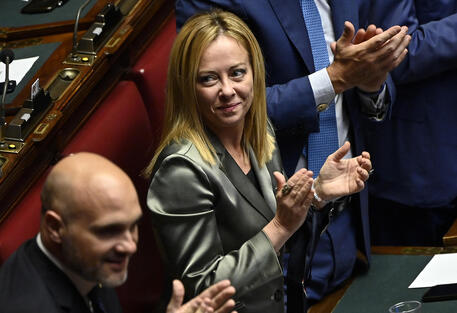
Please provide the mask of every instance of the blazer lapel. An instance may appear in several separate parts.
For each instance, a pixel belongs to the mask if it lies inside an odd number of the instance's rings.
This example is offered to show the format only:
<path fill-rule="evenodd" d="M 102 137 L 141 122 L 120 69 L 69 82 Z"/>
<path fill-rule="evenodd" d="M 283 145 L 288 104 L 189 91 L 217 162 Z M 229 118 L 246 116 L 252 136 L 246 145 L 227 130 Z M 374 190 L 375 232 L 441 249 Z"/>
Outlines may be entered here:
<path fill-rule="evenodd" d="M 63 311 L 70 312 L 90 313 L 88 306 L 84 302 L 83 298 L 79 293 L 69 278 L 50 260 L 45 256 L 36 243 L 35 239 L 32 239 L 33 241 L 29 251 L 29 255 L 34 264 L 37 268 L 40 275 L 47 286 L 55 301 Z"/>
<path fill-rule="evenodd" d="M 302 12 L 299 1 L 269 0 L 272 7 L 285 32 L 299 53 L 310 73 L 315 71 L 311 48 Z"/>
<path fill-rule="evenodd" d="M 220 162 L 220 168 L 238 191 L 251 205 L 258 212 L 269 222 L 274 216 L 274 212 L 256 188 L 246 176 L 220 142 L 214 134 L 208 133 L 209 137 L 218 155 Z"/>
<path fill-rule="evenodd" d="M 266 166 L 260 168 L 255 157 L 253 150 L 250 147 L 249 152 L 252 169 L 256 176 L 258 181 L 265 201 L 273 212 L 276 212 L 276 200 L 271 177 L 269 172 Z"/>

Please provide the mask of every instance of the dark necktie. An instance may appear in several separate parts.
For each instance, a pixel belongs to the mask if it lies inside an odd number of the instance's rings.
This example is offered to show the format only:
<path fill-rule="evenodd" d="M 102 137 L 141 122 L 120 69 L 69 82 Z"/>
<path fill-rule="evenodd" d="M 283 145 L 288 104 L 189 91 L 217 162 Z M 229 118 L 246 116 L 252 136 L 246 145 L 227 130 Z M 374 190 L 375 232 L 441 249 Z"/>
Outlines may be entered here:
<path fill-rule="evenodd" d="M 89 293 L 88 296 L 93 313 L 108 313 L 101 299 L 100 294 L 101 288 L 97 286 L 98 287 L 94 287 Z"/>
<path fill-rule="evenodd" d="M 329 105 L 328 109 L 319 113 L 319 132 L 309 134 L 307 148 L 306 144 L 303 152 L 308 161 L 308 169 L 313 171 L 315 177 L 318 175 L 321 168 L 328 155 L 338 149 L 338 137 L 335 112 L 335 103 L 333 100 Z M 327 48 L 319 12 L 313 0 L 301 0 L 302 12 L 307 30 L 312 52 L 315 69 L 317 71 L 328 66 L 329 62 Z"/>

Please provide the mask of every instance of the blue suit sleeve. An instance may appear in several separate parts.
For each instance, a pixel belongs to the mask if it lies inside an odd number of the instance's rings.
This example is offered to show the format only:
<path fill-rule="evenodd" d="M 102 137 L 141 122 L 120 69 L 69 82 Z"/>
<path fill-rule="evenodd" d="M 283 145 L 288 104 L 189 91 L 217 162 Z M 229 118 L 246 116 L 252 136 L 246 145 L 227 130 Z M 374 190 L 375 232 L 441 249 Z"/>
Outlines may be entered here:
<path fill-rule="evenodd" d="M 393 25 L 407 25 L 412 38 L 408 48 L 409 52 L 405 59 L 392 73 L 395 82 L 399 84 L 418 81 L 449 70 L 457 68 L 457 49 L 455 49 L 457 42 L 457 14 L 453 13 L 440 19 L 432 13 L 420 12 L 414 0 L 378 0 L 374 11 L 376 15 L 373 21 L 376 25 L 385 29 Z M 432 21 L 421 22 L 420 17 L 425 18 Z M 435 2 L 433 5 L 439 10 L 440 4 Z M 441 16 L 448 13 L 441 12 Z"/>

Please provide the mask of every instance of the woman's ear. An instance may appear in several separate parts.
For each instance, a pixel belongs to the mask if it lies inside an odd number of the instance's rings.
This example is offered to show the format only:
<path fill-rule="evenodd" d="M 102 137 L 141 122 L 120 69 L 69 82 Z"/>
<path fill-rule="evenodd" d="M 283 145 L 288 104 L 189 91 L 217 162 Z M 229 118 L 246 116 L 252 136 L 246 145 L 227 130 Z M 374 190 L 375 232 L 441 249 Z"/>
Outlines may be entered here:
<path fill-rule="evenodd" d="M 55 211 L 51 210 L 46 210 L 43 220 L 43 224 L 42 231 L 46 232 L 46 236 L 55 243 L 60 244 L 62 241 L 62 234 L 65 228 L 64 222 L 60 214 Z"/>

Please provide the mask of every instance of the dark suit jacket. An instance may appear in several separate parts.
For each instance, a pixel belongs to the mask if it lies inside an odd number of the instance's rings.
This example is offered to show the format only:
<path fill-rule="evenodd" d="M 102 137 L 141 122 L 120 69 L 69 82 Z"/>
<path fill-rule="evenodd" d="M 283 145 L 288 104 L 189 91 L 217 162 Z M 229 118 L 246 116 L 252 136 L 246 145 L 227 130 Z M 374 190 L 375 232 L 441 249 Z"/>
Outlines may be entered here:
<path fill-rule="evenodd" d="M 315 71 L 311 50 L 299 0 L 176 0 L 177 25 L 179 29 L 186 20 L 197 11 L 207 10 L 214 6 L 233 12 L 243 19 L 249 26 L 258 40 L 265 58 L 267 74 L 267 94 L 268 114 L 275 127 L 277 139 L 285 169 L 288 174 L 294 171 L 309 133 L 319 131 L 319 121 L 314 96 L 307 76 Z M 329 0 L 332 11 L 333 23 L 336 39 L 342 34 L 345 20 L 351 21 L 356 28 L 369 26 L 371 0 L 340 1 Z M 364 147 L 361 125 L 362 120 L 369 121 L 368 117 L 361 112 L 359 97 L 356 90 L 352 89 L 344 93 L 343 106 L 349 114 L 352 149 L 354 155 L 360 154 Z M 355 220 L 358 226 L 358 247 L 370 259 L 370 243 L 368 217 L 368 198 L 366 189 L 355 198 L 359 199 L 355 205 Z M 334 254 L 337 265 L 339 259 L 347 259 L 344 242 L 346 229 L 335 222 L 328 227 L 334 241 Z M 387 95 L 391 104 L 394 97 L 394 87 L 389 76 L 387 83 L 388 87 Z"/>
<path fill-rule="evenodd" d="M 457 153 L 457 27 L 457 0 L 386 0 L 377 2 L 375 21 L 384 27 L 398 23 L 408 25 L 412 37 L 407 57 L 393 73 L 398 92 L 396 105 L 392 112 L 392 119 L 378 125 L 369 125 L 370 150 L 373 155 L 373 162 L 376 172 L 370 185 L 370 192 L 376 196 L 411 206 L 422 207 L 439 207 L 448 205 L 457 199 L 457 164 L 455 160 Z"/>
<path fill-rule="evenodd" d="M 34 238 L 20 246 L 18 250 L 7 259 L 0 269 L 0 311 L 3 313 L 33 313 L 37 312 L 56 313 L 90 313 L 89 309 L 84 300 L 68 277 L 49 260 L 39 248 Z M 102 288 L 100 294 L 102 300 L 106 308 L 108 313 L 115 313 L 122 312 L 115 291 L 112 289 Z"/>

